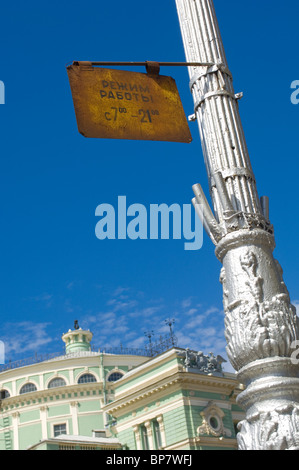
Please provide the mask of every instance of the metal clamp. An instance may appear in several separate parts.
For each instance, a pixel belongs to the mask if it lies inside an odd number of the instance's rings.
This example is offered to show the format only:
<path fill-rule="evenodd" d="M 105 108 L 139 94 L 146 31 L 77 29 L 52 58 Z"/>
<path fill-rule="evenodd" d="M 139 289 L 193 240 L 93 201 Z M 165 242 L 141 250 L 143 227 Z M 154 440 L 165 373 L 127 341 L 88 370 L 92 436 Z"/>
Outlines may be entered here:
<path fill-rule="evenodd" d="M 206 99 L 216 96 L 228 96 L 233 99 L 236 100 L 238 100 L 242 98 L 243 97 L 243 93 L 233 94 L 229 92 L 226 90 L 216 90 L 218 91 L 209 92 L 199 98 L 200 99 L 196 101 L 194 106 L 195 114 L 197 110 Z"/>
<path fill-rule="evenodd" d="M 232 75 L 230 71 L 223 63 L 218 63 L 220 64 L 214 64 L 213 66 L 209 67 L 208 67 L 206 71 L 196 73 L 190 80 L 189 87 L 190 85 L 190 91 L 192 92 L 193 87 L 198 80 L 207 75 L 213 73 L 221 72 L 226 74 L 227 75 L 232 79 Z"/>
<path fill-rule="evenodd" d="M 149 75 L 159 75 L 160 71 L 160 66 L 159 62 L 150 61 L 146 61 L 145 66 L 146 66 L 146 70 Z"/>

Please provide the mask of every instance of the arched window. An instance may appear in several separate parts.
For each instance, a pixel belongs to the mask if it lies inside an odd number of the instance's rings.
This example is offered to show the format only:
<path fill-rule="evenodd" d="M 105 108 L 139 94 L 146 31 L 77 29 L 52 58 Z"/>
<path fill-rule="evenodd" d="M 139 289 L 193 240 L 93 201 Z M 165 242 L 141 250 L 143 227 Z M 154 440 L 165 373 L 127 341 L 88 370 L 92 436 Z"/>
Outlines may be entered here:
<path fill-rule="evenodd" d="M 32 383 L 28 383 L 23 386 L 22 387 L 19 393 L 22 394 L 24 394 L 32 392 L 37 391 L 37 390 L 36 386 Z"/>
<path fill-rule="evenodd" d="M 10 397 L 10 393 L 6 390 L 4 389 L 0 391 L 0 399 L 2 400 Z"/>
<path fill-rule="evenodd" d="M 78 384 L 90 383 L 97 382 L 96 377 L 94 375 L 87 373 L 79 377 Z"/>
<path fill-rule="evenodd" d="M 156 445 L 156 449 L 160 449 L 162 446 L 162 440 L 160 427 L 159 423 L 157 419 L 153 420 L 153 427 L 155 443 Z"/>
<path fill-rule="evenodd" d="M 66 386 L 66 383 L 64 379 L 58 377 L 53 379 L 49 382 L 48 387 L 49 389 L 53 388 L 62 387 Z"/>
<path fill-rule="evenodd" d="M 114 382 L 122 378 L 123 376 L 123 374 L 119 372 L 114 372 L 109 375 L 108 380 L 110 382 Z"/>
<path fill-rule="evenodd" d="M 143 448 L 143 450 L 148 450 L 150 449 L 149 445 L 148 430 L 146 426 L 144 425 L 142 425 L 140 429 L 141 433 L 141 437 Z"/>

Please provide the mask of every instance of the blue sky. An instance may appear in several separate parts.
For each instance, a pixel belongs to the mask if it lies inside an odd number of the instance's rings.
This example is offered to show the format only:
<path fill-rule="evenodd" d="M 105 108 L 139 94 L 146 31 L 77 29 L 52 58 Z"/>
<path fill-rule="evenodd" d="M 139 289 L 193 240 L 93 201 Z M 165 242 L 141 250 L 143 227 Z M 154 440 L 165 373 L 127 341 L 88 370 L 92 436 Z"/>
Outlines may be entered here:
<path fill-rule="evenodd" d="M 2 4 L 0 80 L 5 83 L 6 103 L 0 106 L 1 138 L 0 209 L 1 213 L 0 284 L 1 338 L 6 344 L 6 359 L 26 358 L 37 352 L 53 352 L 62 350 L 61 336 L 78 319 L 81 326 L 92 329 L 95 347 L 126 345 L 141 348 L 147 341 L 143 331 L 154 330 L 156 337 L 165 332 L 164 319 L 175 318 L 175 330 L 180 346 L 225 354 L 221 287 L 218 281 L 220 266 L 214 255 L 214 247 L 206 235 L 200 251 L 185 251 L 182 240 L 98 240 L 95 235 L 95 208 L 102 203 L 116 205 L 118 196 L 125 195 L 129 204 L 191 204 L 193 184 L 199 182 L 208 193 L 207 180 L 196 123 L 189 123 L 193 139 L 191 144 L 156 142 L 85 139 L 78 132 L 65 65 L 75 60 L 122 61 L 184 61 L 184 53 L 174 1 L 151 0 L 146 7 L 137 0 L 106 2 L 92 0 L 78 1 L 13 1 Z M 275 253 L 284 270 L 285 281 L 295 304 L 299 303 L 298 270 L 298 242 L 299 220 L 297 215 L 299 106 L 291 103 L 291 83 L 299 78 L 297 47 L 299 41 L 298 16 L 298 1 L 254 0 L 247 2 L 214 0 L 230 68 L 234 76 L 235 92 L 245 92 L 239 107 L 260 195 L 269 195 L 271 220 L 275 228 L 277 247 Z M 186 69 L 165 67 L 160 73 L 175 77 L 186 115 L 194 113 Z"/>

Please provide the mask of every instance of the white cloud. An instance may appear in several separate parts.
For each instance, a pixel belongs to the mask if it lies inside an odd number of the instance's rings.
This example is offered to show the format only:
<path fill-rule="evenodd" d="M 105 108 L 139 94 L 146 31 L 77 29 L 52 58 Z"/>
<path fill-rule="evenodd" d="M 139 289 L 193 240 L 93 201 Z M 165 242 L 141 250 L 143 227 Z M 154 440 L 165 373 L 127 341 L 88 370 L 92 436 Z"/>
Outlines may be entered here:
<path fill-rule="evenodd" d="M 113 293 L 113 297 L 117 297 L 124 293 L 124 292 L 128 292 L 131 290 L 127 287 L 123 287 L 119 286 Z"/>
<path fill-rule="evenodd" d="M 198 310 L 197 308 L 190 308 L 187 312 L 186 310 L 186 315 L 190 316 L 195 314 L 199 311 Z"/>
<path fill-rule="evenodd" d="M 144 348 L 145 345 L 145 341 L 144 337 L 138 337 L 133 340 L 128 342 L 127 345 L 130 348 L 135 348 L 139 349 L 140 348 Z"/>
<path fill-rule="evenodd" d="M 37 352 L 42 352 L 44 347 L 52 343 L 53 338 L 49 336 L 48 331 L 49 323 L 35 323 L 27 321 L 23 321 L 15 324 L 8 323 L 3 325 L 2 330 L 3 335 L 2 339 L 5 345 L 5 352 L 6 360 L 8 360 L 10 355 L 20 355 L 33 354 Z"/>
<path fill-rule="evenodd" d="M 30 297 L 29 300 L 42 304 L 47 308 L 51 307 L 53 302 L 53 295 L 46 292 L 45 293 L 39 294 L 40 295 Z"/>
<path fill-rule="evenodd" d="M 126 287 L 119 287 L 111 292 L 109 297 L 105 292 L 106 298 L 102 299 L 103 310 L 98 311 L 90 309 L 84 315 L 82 306 L 73 305 L 73 300 L 70 294 L 74 288 L 74 283 L 70 281 L 67 287 L 68 297 L 62 301 L 62 308 L 66 314 L 72 315 L 75 311 L 81 328 L 92 330 L 93 336 L 92 344 L 95 349 L 102 349 L 106 347 L 119 347 L 121 343 L 123 347 L 143 348 L 150 342 L 144 333 L 149 330 L 154 330 L 153 342 L 159 342 L 161 337 L 169 336 L 170 330 L 165 320 L 174 318 L 175 322 L 172 326 L 173 331 L 178 340 L 177 344 L 179 347 L 200 350 L 207 354 L 211 351 L 223 355 L 225 351 L 224 326 L 224 317 L 222 309 L 214 305 L 206 306 L 201 305 L 195 296 L 181 299 L 175 297 L 170 305 L 163 298 L 151 299 L 144 293 L 136 292 Z M 3 330 L 2 339 L 6 337 L 7 353 L 22 355 L 25 358 L 37 352 L 42 353 L 50 347 L 52 342 L 57 345 L 55 349 L 63 349 L 64 345 L 60 339 L 63 331 L 53 332 L 60 326 L 47 323 L 22 322 L 11 325 Z M 36 302 L 51 302 L 53 298 L 52 294 L 44 293 L 33 298 Z"/>
<path fill-rule="evenodd" d="M 186 299 L 184 299 L 181 303 L 181 305 L 183 309 L 186 309 L 190 307 L 192 303 L 192 298 L 190 297 Z"/>

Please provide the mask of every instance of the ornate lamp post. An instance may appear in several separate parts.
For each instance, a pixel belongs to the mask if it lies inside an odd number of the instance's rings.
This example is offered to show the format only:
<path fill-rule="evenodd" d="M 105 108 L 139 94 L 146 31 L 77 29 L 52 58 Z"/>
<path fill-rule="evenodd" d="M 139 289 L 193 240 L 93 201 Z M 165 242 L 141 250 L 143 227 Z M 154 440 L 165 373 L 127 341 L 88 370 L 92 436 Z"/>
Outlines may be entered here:
<path fill-rule="evenodd" d="M 196 208 L 200 205 L 203 209 L 198 211 L 205 228 L 216 247 L 215 254 L 222 264 L 220 279 L 223 286 L 225 317 L 225 330 L 228 357 L 245 389 L 238 397 L 238 402 L 246 411 L 246 419 L 239 424 L 238 445 L 241 450 L 274 450 L 299 449 L 299 369 L 292 359 L 294 341 L 299 340 L 299 330 L 297 317 L 282 276 L 282 268 L 272 255 L 275 245 L 273 227 L 269 221 L 268 198 L 259 198 L 246 144 L 239 113 L 238 102 L 242 95 L 234 92 L 232 75 L 228 67 L 212 0 L 176 0 L 187 62 L 211 63 L 215 65 L 189 67 L 190 87 L 195 106 L 194 118 L 198 122 L 214 213 L 210 208 L 200 185 L 195 185 L 193 189 L 195 196 L 193 203 Z"/>

